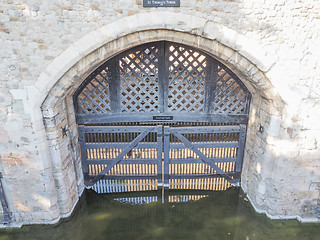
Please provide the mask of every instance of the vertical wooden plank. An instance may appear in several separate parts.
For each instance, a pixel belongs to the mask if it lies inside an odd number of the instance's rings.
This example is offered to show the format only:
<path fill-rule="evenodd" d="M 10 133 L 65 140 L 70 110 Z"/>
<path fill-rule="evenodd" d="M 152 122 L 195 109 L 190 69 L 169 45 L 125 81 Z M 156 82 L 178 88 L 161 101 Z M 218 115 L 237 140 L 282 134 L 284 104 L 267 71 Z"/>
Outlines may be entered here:
<path fill-rule="evenodd" d="M 163 56 L 164 61 L 163 62 L 161 66 L 162 70 L 163 71 L 159 71 L 159 72 L 159 78 L 162 77 L 162 84 L 163 94 L 162 92 L 163 100 L 163 111 L 166 112 L 168 111 L 168 102 L 169 84 L 169 69 L 170 65 L 169 56 L 169 49 L 170 43 L 164 43 L 166 42 L 162 43 L 160 48 L 162 52 L 159 52 L 162 54 L 159 56 Z M 159 66 L 159 70 L 160 70 L 160 64 Z"/>
<path fill-rule="evenodd" d="M 119 59 L 118 57 L 112 59 L 110 65 L 110 79 L 109 83 L 110 99 L 110 107 L 112 112 L 118 112 L 120 109 L 120 78 L 119 63 Z"/>
<path fill-rule="evenodd" d="M 89 180 L 89 170 L 87 161 L 88 159 L 86 145 L 85 135 L 84 130 L 85 130 L 85 126 L 78 125 L 79 142 L 80 146 L 80 151 L 82 162 L 82 166 L 84 177 L 85 185 Z"/>
<path fill-rule="evenodd" d="M 157 154 L 156 158 L 157 160 L 156 166 L 157 164 L 157 176 L 158 186 L 162 186 L 163 185 L 162 172 L 162 161 L 163 143 L 163 129 L 161 125 L 158 125 L 156 128 L 156 136 L 157 146 L 156 150 Z"/>
<path fill-rule="evenodd" d="M 214 65 L 211 57 L 207 57 L 206 60 L 207 60 L 207 64 L 206 69 L 207 69 L 206 73 L 205 90 L 204 112 L 209 112 L 213 111 L 215 94 L 216 92 L 216 83 L 218 78 L 217 75 L 217 66 L 215 63 Z"/>
<path fill-rule="evenodd" d="M 169 157 L 170 143 L 170 129 L 168 126 L 164 126 L 163 130 L 164 142 L 163 148 L 164 154 L 164 167 L 163 171 L 164 175 L 164 182 L 163 186 L 165 187 L 169 187 L 169 167 L 170 161 Z"/>
<path fill-rule="evenodd" d="M 242 166 L 243 157 L 244 153 L 245 146 L 246 134 L 246 127 L 244 124 L 240 124 L 239 142 L 239 145 L 237 154 L 235 170 L 236 174 L 236 181 L 240 182 L 240 178 Z"/>

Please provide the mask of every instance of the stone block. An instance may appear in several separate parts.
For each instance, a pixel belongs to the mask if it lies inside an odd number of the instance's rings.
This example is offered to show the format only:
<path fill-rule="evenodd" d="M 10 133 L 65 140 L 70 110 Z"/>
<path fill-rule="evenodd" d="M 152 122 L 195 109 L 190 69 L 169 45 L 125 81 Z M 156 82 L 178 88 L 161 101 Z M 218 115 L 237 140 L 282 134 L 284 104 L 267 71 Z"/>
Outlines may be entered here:
<path fill-rule="evenodd" d="M 10 89 L 10 93 L 12 94 L 13 98 L 13 99 L 18 100 L 26 100 L 27 98 L 27 93 L 26 89 Z"/>
<path fill-rule="evenodd" d="M 81 56 L 78 50 L 74 46 L 70 46 L 57 57 L 52 62 L 46 69 L 45 71 L 50 78 L 57 79 L 58 79 L 71 67 L 79 60 L 81 59 Z"/>
<path fill-rule="evenodd" d="M 102 34 L 98 31 L 92 31 L 92 32 L 83 37 L 77 41 L 73 44 L 74 47 L 80 55 L 85 56 L 94 50 L 100 47 L 104 44 L 106 40 Z"/>
<path fill-rule="evenodd" d="M 219 38 L 219 33 L 220 35 L 222 31 L 222 27 L 220 25 L 210 21 L 206 23 L 203 31 L 203 35 L 208 38 L 212 40 L 216 40 L 220 42 L 222 40 L 220 39 Z"/>
<path fill-rule="evenodd" d="M 266 129 L 266 133 L 271 136 L 276 137 L 280 135 L 281 125 L 282 120 L 281 117 L 277 116 L 270 116 L 269 124 Z"/>
<path fill-rule="evenodd" d="M 9 142 L 9 138 L 8 131 L 10 129 L 7 129 L 2 126 L 0 126 L 0 146 L 4 146 L 3 147 Z M 5 151 L 0 151 L 3 152 Z"/>

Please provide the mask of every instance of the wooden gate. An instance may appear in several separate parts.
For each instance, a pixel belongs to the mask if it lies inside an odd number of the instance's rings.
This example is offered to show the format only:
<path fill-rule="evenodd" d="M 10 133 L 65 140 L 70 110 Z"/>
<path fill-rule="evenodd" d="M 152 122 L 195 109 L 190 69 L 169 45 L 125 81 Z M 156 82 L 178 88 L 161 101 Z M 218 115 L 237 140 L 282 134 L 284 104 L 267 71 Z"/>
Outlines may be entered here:
<path fill-rule="evenodd" d="M 102 178 L 106 179 L 121 180 L 138 180 L 142 181 L 146 179 L 151 182 L 153 187 L 157 185 L 155 181 L 161 177 L 161 165 L 162 147 L 162 127 L 156 126 L 132 126 L 128 127 L 124 126 L 115 127 L 103 126 L 79 126 L 78 128 L 85 183 L 87 186 L 91 186 Z"/>
<path fill-rule="evenodd" d="M 86 186 L 91 186 L 99 192 L 119 192 L 147 190 L 156 190 L 158 186 L 164 186 L 173 189 L 198 189 L 199 181 L 201 181 L 201 187 L 207 190 L 209 186 L 216 185 L 216 181 L 220 181 L 220 185 L 230 186 L 239 185 L 246 130 L 245 125 L 225 126 L 172 127 L 159 125 L 159 126 L 79 126 L 79 135 L 84 175 Z"/>
<path fill-rule="evenodd" d="M 226 186 L 239 184 L 245 137 L 245 131 L 248 120 L 251 94 L 238 77 L 226 66 L 208 54 L 192 47 L 174 42 L 161 41 L 144 44 L 127 50 L 104 62 L 88 76 L 79 87 L 73 97 L 78 128 L 85 181 L 87 186 L 100 186 L 107 191 L 119 191 L 115 189 L 137 190 L 140 184 L 151 190 L 161 185 L 177 188 L 200 188 L 200 185 L 225 183 Z"/>
<path fill-rule="evenodd" d="M 187 127 L 164 127 L 164 183 L 175 189 L 188 188 L 197 188 L 193 185 L 198 183 L 194 180 L 201 179 L 204 185 L 211 185 L 218 177 L 221 182 L 221 176 L 224 180 L 233 185 L 239 185 L 245 139 L 246 129 L 245 125 L 238 125 L 236 126 Z"/>

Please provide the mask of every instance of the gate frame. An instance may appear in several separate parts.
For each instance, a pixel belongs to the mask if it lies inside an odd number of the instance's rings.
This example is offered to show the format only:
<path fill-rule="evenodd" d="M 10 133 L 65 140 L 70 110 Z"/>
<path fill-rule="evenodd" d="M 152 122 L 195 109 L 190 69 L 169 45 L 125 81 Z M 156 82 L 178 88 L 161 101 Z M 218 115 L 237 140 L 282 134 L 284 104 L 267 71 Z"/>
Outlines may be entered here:
<path fill-rule="evenodd" d="M 77 124 L 98 124 L 118 122 L 131 122 L 135 120 L 138 122 L 149 121 L 155 122 L 155 117 L 165 117 L 170 114 L 170 120 L 185 122 L 203 122 L 230 123 L 247 124 L 249 116 L 251 93 L 238 77 L 225 65 L 201 50 L 184 44 L 170 41 L 157 41 L 136 46 L 116 55 L 99 66 L 85 79 L 74 93 L 73 98 Z M 135 91 L 135 87 L 144 89 L 145 87 L 136 84 L 136 79 L 143 83 L 148 78 L 157 82 L 158 91 L 154 93 L 158 98 L 157 103 L 159 107 L 157 112 L 142 110 L 138 108 L 131 112 L 121 108 L 123 101 L 130 101 L 134 95 L 130 94 L 129 99 L 121 100 L 122 94 L 126 96 L 131 91 Z M 193 97 L 191 91 L 196 89 L 197 85 L 193 85 L 199 78 L 203 83 L 203 95 L 203 103 L 199 108 L 203 110 L 190 112 L 186 110 L 182 112 L 168 110 L 169 92 L 171 88 L 179 93 L 179 86 L 188 93 L 188 99 Z M 193 144 L 172 128 L 164 127 L 163 131 L 164 143 L 164 149 L 169 149 L 168 134 L 174 134 L 188 148 L 197 154 L 203 162 L 211 167 L 233 185 L 240 186 L 241 164 L 237 161 L 236 176 L 231 177 L 220 169 L 215 163 L 211 163 L 209 159 L 197 149 L 193 147 Z M 87 175 L 88 171 L 87 165 L 83 164 L 84 181 L 86 186 L 92 186 L 99 180 L 131 150 L 148 134 L 147 130 L 135 139 L 106 167 L 93 179 L 89 180 Z M 164 185 L 167 186 L 169 182 L 169 152 L 164 150 Z M 81 155 L 87 160 L 84 137 L 85 128 L 79 128 Z M 239 137 L 239 149 L 241 153 L 239 157 L 243 157 L 246 127 Z M 178 77 L 191 79 L 188 88 L 178 81 L 177 86 L 169 82 L 177 82 Z M 127 92 L 121 92 L 121 86 L 125 87 L 131 83 L 135 85 L 128 88 Z M 140 93 L 136 91 L 136 95 L 143 99 L 142 93 L 150 97 L 147 92 Z M 171 67 L 176 70 L 177 76 L 169 72 Z M 91 127 L 99 130 L 95 131 L 103 131 L 98 127 Z M 131 101 L 136 102 L 140 100 L 136 98 Z M 230 126 L 229 131 L 235 128 Z M 204 57 L 201 61 L 199 56 Z M 179 105 L 183 104 L 177 100 Z M 183 75 L 187 71 L 187 76 Z M 142 107 L 139 103 L 137 107 Z M 149 72 L 153 74 L 152 78 Z M 196 72 L 196 76 L 192 75 Z"/>
<path fill-rule="evenodd" d="M 243 124 L 230 126 L 208 126 L 186 127 L 173 127 L 160 125 L 154 126 L 78 126 L 79 134 L 80 148 L 82 159 L 83 172 L 86 186 L 91 187 L 97 183 L 101 178 L 119 179 L 138 179 L 142 178 L 158 180 L 158 186 L 169 187 L 169 179 L 173 179 L 169 173 L 169 166 L 171 162 L 169 155 L 172 144 L 170 141 L 170 133 L 181 141 L 180 145 L 184 145 L 186 149 L 193 151 L 199 158 L 200 162 L 207 164 L 217 172 L 217 174 L 205 174 L 200 176 L 192 175 L 191 177 L 198 177 L 210 178 L 219 176 L 225 178 L 228 182 L 234 186 L 240 186 L 240 177 L 242 168 L 243 156 L 246 133 L 246 126 Z M 194 146 L 199 145 L 192 142 L 182 135 L 185 133 L 239 133 L 238 141 L 233 142 L 215 141 L 209 143 L 211 147 L 223 149 L 229 147 L 236 147 L 236 158 L 232 157 L 218 158 L 210 159 L 198 149 L 202 146 Z M 119 148 L 120 143 L 87 143 L 85 137 L 86 132 L 95 134 L 102 133 L 127 133 L 131 133 L 136 132 L 140 133 L 131 142 L 121 143 L 124 148 L 114 159 L 109 159 L 89 160 L 87 154 L 87 149 L 104 148 L 108 148 L 109 144 L 113 148 Z M 157 176 L 151 176 L 149 175 L 137 176 L 126 175 L 122 176 L 105 176 L 113 167 L 122 161 L 128 164 L 157 164 Z M 144 147 L 157 148 L 157 159 L 148 161 L 138 162 L 142 160 L 123 160 L 123 157 L 129 153 L 134 148 L 138 146 L 139 142 L 143 140 L 150 132 L 157 132 L 157 141 L 152 143 L 143 143 Z M 91 179 L 89 175 L 88 165 L 95 161 L 97 165 L 103 164 L 107 164 L 100 173 Z M 235 170 L 231 176 L 216 165 L 219 162 L 235 162 Z M 191 163 L 199 163 L 199 161 L 192 162 L 183 160 L 178 160 L 178 164 Z M 182 175 L 177 178 L 187 178 L 187 175 Z"/>

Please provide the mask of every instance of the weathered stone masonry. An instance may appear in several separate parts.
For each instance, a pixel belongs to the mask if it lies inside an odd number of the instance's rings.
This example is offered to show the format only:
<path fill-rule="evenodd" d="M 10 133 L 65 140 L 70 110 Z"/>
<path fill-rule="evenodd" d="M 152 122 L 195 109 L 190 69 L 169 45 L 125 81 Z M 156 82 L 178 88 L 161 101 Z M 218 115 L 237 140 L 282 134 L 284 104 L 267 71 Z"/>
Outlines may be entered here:
<path fill-rule="evenodd" d="M 316 0 L 302 1 L 260 1 L 256 0 L 242 1 L 206 1 L 182 0 L 180 8 L 142 8 L 142 1 L 56 1 L 15 1 L 4 0 L 0 4 L 0 170 L 3 174 L 2 182 L 12 217 L 12 226 L 33 223 L 51 223 L 70 215 L 84 188 L 77 139 L 72 94 L 89 73 L 107 59 L 124 50 L 143 43 L 160 40 L 176 41 L 196 47 L 221 60 L 237 74 L 253 94 L 242 178 L 242 186 L 257 211 L 266 213 L 270 218 L 297 218 L 303 221 L 317 221 L 319 216 L 320 158 L 319 95 L 320 50 L 318 46 L 320 30 L 320 8 Z M 61 129 L 66 127 L 68 135 L 63 135 Z"/>

